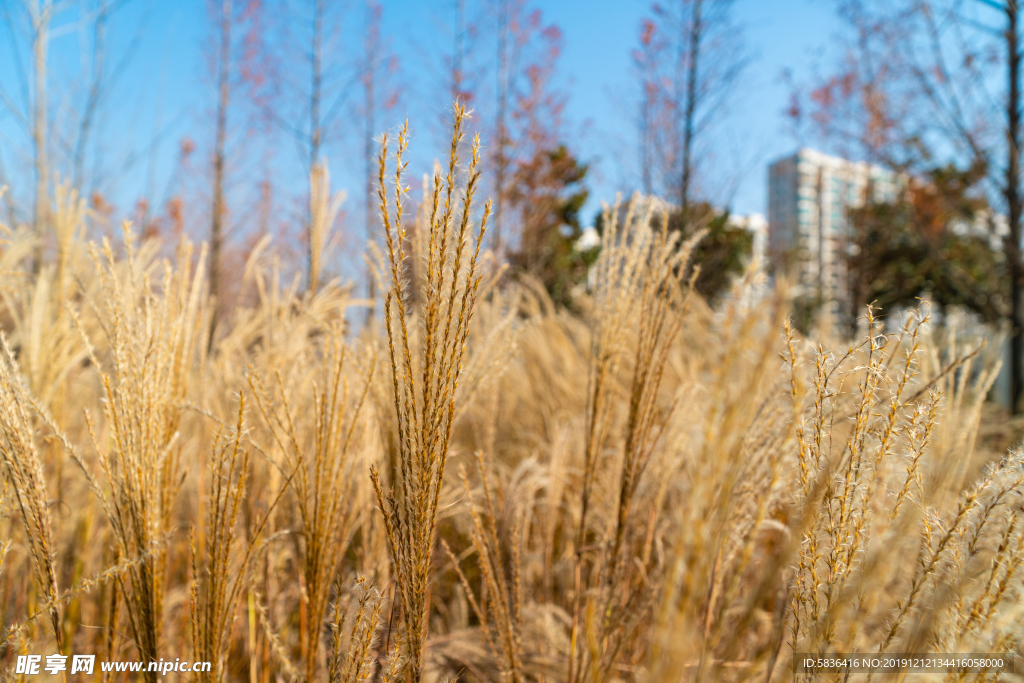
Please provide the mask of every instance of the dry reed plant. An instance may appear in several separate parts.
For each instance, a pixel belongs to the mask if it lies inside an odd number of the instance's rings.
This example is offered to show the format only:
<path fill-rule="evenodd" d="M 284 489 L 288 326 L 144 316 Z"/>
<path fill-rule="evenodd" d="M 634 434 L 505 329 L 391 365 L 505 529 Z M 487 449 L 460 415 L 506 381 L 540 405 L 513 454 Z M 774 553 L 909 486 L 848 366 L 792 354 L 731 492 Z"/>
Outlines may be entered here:
<path fill-rule="evenodd" d="M 1006 651 L 1016 636 L 1005 625 L 977 640 L 942 638 L 941 634 L 965 612 L 950 608 L 954 600 L 983 601 L 993 617 L 1005 592 L 995 597 L 965 569 L 981 555 L 1010 586 L 1015 570 L 1010 556 L 1016 525 L 1011 501 L 1019 499 L 1023 479 L 1018 455 L 1005 458 L 960 496 L 929 484 L 927 477 L 953 464 L 940 462 L 935 470 L 927 457 L 941 402 L 933 378 L 923 381 L 918 372 L 926 313 L 911 313 L 899 335 L 883 335 L 869 308 L 866 340 L 838 354 L 819 344 L 812 356 L 813 373 L 804 380 L 798 342 L 789 337 L 790 391 L 794 407 L 795 457 L 764 451 L 760 443 L 786 443 L 787 435 L 774 436 L 765 416 L 778 421 L 784 414 L 762 403 L 752 417 L 750 430 L 761 438 L 738 449 L 749 465 L 736 461 L 710 481 L 729 492 L 720 499 L 722 529 L 702 539 L 688 523 L 680 535 L 680 552 L 664 613 L 665 631 L 690 635 L 679 644 L 665 641 L 656 672 L 702 677 L 730 662 L 732 679 L 759 678 L 788 668 L 795 653 Z M 679 563 L 689 555 L 685 547 L 708 547 L 701 556 L 688 561 L 703 569 L 696 574 Z M 739 487 L 734 473 L 761 479 L 757 487 Z M 987 377 L 983 374 L 974 390 L 987 391 Z M 977 633 L 997 625 L 996 619 L 979 626 Z M 893 555 L 914 558 L 909 562 L 891 562 Z"/>
<path fill-rule="evenodd" d="M 449 159 L 427 179 L 417 203 L 405 195 L 407 130 L 401 132 L 392 170 L 385 138 L 378 175 L 384 240 L 367 257 L 383 294 L 379 303 L 355 300 L 352 285 L 323 277 L 335 209 L 325 168 L 311 173 L 311 263 L 292 269 L 266 237 L 254 247 L 241 275 L 242 294 L 211 340 L 202 257 L 183 242 L 172 265 L 156 238 L 87 245 L 93 218 L 70 186 L 57 183 L 43 238 L 19 226 L 0 226 L 0 329 L 6 342 L 0 370 L 0 681 L 29 680 L 13 672 L 19 654 L 95 652 L 100 660 L 203 658 L 214 665 L 204 680 L 256 683 L 454 680 L 490 683 L 867 680 L 868 675 L 807 676 L 793 667 L 800 652 L 1022 652 L 1024 453 L 992 451 L 978 436 L 983 404 L 997 372 L 993 351 L 949 325 L 933 326 L 925 309 L 907 312 L 900 324 L 865 315 L 862 338 L 851 341 L 786 332 L 787 288 L 758 299 L 754 267 L 714 311 L 690 289 L 690 249 L 660 227 L 656 200 L 619 203 L 605 209 L 600 256 L 573 312 L 557 307 L 529 277 L 508 281 L 493 255 L 482 249 L 489 210 L 478 205 L 480 145 L 460 159 L 467 113 L 457 107 Z M 384 316 L 363 316 L 366 304 L 382 306 Z M 972 672 L 948 680 L 993 680 Z M 128 674 L 100 674 L 105 681 L 131 680 Z M 46 261 L 32 271 L 38 246 Z"/>
<path fill-rule="evenodd" d="M 359 428 L 366 428 L 359 419 L 374 371 L 372 360 L 366 369 L 356 374 L 359 383 L 353 390 L 345 373 L 346 349 L 339 327 L 335 327 L 325 344 L 323 386 L 312 385 L 311 420 L 300 420 L 291 404 L 280 373 L 276 377 L 278 388 L 276 400 L 272 400 L 255 368 L 250 372 L 249 381 L 268 431 L 272 436 L 277 452 L 283 455 L 283 466 L 294 489 L 303 543 L 301 596 L 305 623 L 301 646 L 305 680 L 313 680 L 320 666 L 321 638 L 326 620 L 331 589 L 339 560 L 346 552 L 357 528 L 359 507 L 355 503 L 355 464 L 361 464 L 353 450 L 361 442 Z"/>
<path fill-rule="evenodd" d="M 3 255 L 0 259 L 0 271 L 13 275 L 20 286 L 0 288 L 5 310 L 11 316 L 10 339 L 19 356 L 21 366 L 33 394 L 54 410 L 61 407 L 63 397 L 59 392 L 68 373 L 85 356 L 80 334 L 75 330 L 67 310 L 67 302 L 76 298 L 73 283 L 76 276 L 75 267 L 85 254 L 82 236 L 85 230 L 87 210 L 83 198 L 66 182 L 55 185 L 54 205 L 51 210 L 55 248 L 54 263 L 47 265 L 34 275 L 18 273 L 16 264 L 31 253 L 38 238 L 24 234 L 12 234 L 12 239 L 4 244 Z"/>
<path fill-rule="evenodd" d="M 5 337 L 0 335 L 3 357 L 0 361 L 0 458 L 5 476 L 4 499 L 9 485 L 21 519 L 31 559 L 34 579 L 45 602 L 49 605 L 48 612 L 58 652 L 64 651 L 59 600 L 58 571 L 56 564 L 56 543 L 49 507 L 49 498 L 45 474 L 36 443 L 35 424 L 28 393 L 18 372 L 18 366 Z M 9 541 L 3 544 L 3 556 L 8 553 L 11 545 Z"/>
<path fill-rule="evenodd" d="M 464 468 L 461 474 L 473 524 L 471 534 L 472 544 L 483 579 L 481 598 L 475 596 L 474 590 L 447 543 L 442 541 L 443 547 L 457 574 L 493 657 L 501 663 L 501 672 L 515 683 L 524 681 L 522 642 L 523 598 L 521 591 L 521 539 L 523 520 L 522 515 L 516 515 L 511 532 L 510 549 L 505 549 L 499 535 L 499 522 L 492 490 L 487 478 L 487 468 L 482 452 L 478 451 L 478 464 L 483 494 L 484 505 L 479 509 L 475 503 L 470 484 Z"/>
<path fill-rule="evenodd" d="M 602 681 L 614 674 L 613 667 L 622 651 L 629 648 L 652 601 L 651 554 L 643 549 L 649 510 L 634 511 L 639 483 L 672 415 L 674 405 L 662 406 L 659 393 L 669 356 L 686 314 L 683 281 L 690 253 L 703 234 L 698 232 L 687 244 L 677 245 L 679 234 L 654 226 L 655 201 L 637 216 L 637 201 L 632 201 L 620 223 L 620 204 L 605 208 L 601 252 L 595 267 L 594 318 L 588 392 L 580 516 L 575 542 L 576 566 L 568 672 L 568 681 Z M 588 528 L 591 491 L 613 428 L 613 412 L 621 402 L 614 376 L 618 365 L 628 359 L 630 342 L 634 346 L 627 415 L 623 429 L 619 478 L 614 530 Z M 581 619 L 586 641 L 586 648 L 580 641 Z M 667 226 L 667 216 L 662 216 L 661 226 Z"/>
<path fill-rule="evenodd" d="M 435 522 L 456 408 L 456 395 L 480 278 L 477 267 L 490 209 L 489 202 L 474 231 L 473 201 L 479 178 L 480 142 L 475 139 L 464 187 L 459 191 L 457 174 L 465 110 L 457 103 L 447 175 L 434 174 L 423 286 L 419 293 L 422 301 L 422 320 L 409 320 L 406 313 L 407 285 L 405 277 L 406 241 L 403 179 L 407 134 L 405 127 L 400 134 L 395 159 L 393 216 L 386 186 L 387 138 L 383 141 L 379 164 L 379 194 L 392 286 L 385 299 L 385 321 L 392 374 L 394 408 L 397 419 L 397 466 L 390 489 L 386 493 L 377 467 L 370 473 L 382 513 L 395 572 L 411 681 L 422 680 L 429 614 L 430 568 L 436 530 Z M 421 352 L 414 358 L 410 338 L 410 324 L 421 326 Z"/>
<path fill-rule="evenodd" d="M 960 494 L 937 484 L 954 462 L 928 463 L 928 446 L 937 422 L 940 398 L 929 382 L 913 383 L 919 371 L 922 326 L 928 323 L 926 313 L 911 314 L 902 332 L 894 338 L 881 335 L 869 309 L 867 320 L 870 337 L 862 344 L 859 367 L 844 367 L 855 355 L 834 356 L 818 349 L 813 394 L 813 416 L 796 430 L 806 522 L 795 572 L 790 642 L 797 651 L 826 651 L 867 649 L 880 652 L 917 651 L 941 644 L 938 651 L 970 651 L 967 642 L 938 641 L 938 635 L 960 612 L 950 609 L 949 600 L 991 599 L 987 592 L 977 597 L 978 584 L 966 569 L 980 554 L 1002 566 L 1017 523 L 1013 511 L 1024 490 L 1024 473 L 1019 453 L 1010 453 L 994 464 L 980 480 Z M 857 389 L 847 401 L 836 386 L 845 378 L 857 380 Z M 884 561 L 897 549 L 916 559 L 910 566 Z M 834 438 L 837 413 L 849 423 L 841 442 Z M 984 394 L 991 379 L 983 373 L 978 380 Z M 1003 538 L 994 558 L 989 555 L 995 538 Z M 949 460 L 959 459 L 964 454 L 954 451 Z M 981 646 L 993 647 L 1001 636 Z M 1007 568 L 1007 582 L 1015 569 Z"/>
<path fill-rule="evenodd" d="M 194 661 L 212 662 L 211 671 L 199 673 L 199 680 L 223 681 L 231 626 L 239 599 L 246 587 L 249 565 L 261 544 L 267 525 L 284 489 L 271 502 L 266 513 L 248 524 L 244 547 L 239 547 L 237 536 L 242 520 L 240 515 L 245 494 L 246 481 L 250 472 L 250 450 L 243 442 L 245 435 L 245 396 L 239 394 L 237 422 L 233 428 L 221 427 L 214 438 L 208 472 L 209 486 L 208 498 L 204 503 L 206 510 L 202 565 L 198 564 L 194 529 L 190 530 L 189 539 L 192 569 L 192 581 L 190 592 L 191 637 Z"/>
<path fill-rule="evenodd" d="M 366 577 L 359 577 L 348 597 L 352 605 L 350 611 L 343 611 L 341 591 L 335 591 L 339 595 L 335 604 L 335 613 L 331 625 L 331 642 L 327 680 L 331 683 L 356 683 L 372 678 L 377 661 L 375 647 L 384 604 L 384 596 L 370 585 Z M 388 681 L 393 680 L 403 668 L 399 662 L 391 661 L 382 670 L 382 679 Z"/>
<path fill-rule="evenodd" d="M 177 270 L 165 262 L 161 288 L 154 287 L 147 273 L 137 272 L 134 256 L 134 236 L 127 225 L 124 230 L 126 271 L 120 272 L 110 242 L 91 250 L 101 290 L 100 300 L 91 302 L 99 319 L 105 322 L 111 369 L 109 375 L 87 339 L 90 360 L 99 374 L 102 385 L 106 438 L 101 438 L 91 418 L 87 418 L 91 440 L 104 480 L 97 479 L 85 457 L 73 449 L 72 456 L 85 473 L 96 496 L 100 499 L 121 558 L 135 562 L 118 581 L 132 638 L 143 660 L 159 659 L 166 578 L 166 544 L 172 531 L 171 514 L 182 480 L 179 452 L 179 429 L 201 316 L 203 281 L 202 268 L 193 273 L 189 244 L 181 245 Z M 157 674 L 147 671 L 146 680 L 155 680 Z"/>
<path fill-rule="evenodd" d="M 308 290 L 311 295 L 315 295 L 319 288 L 322 268 L 331 227 L 346 196 L 344 192 L 339 192 L 332 195 L 330 187 L 330 175 L 326 165 L 319 163 L 314 165 L 310 175 L 310 213 L 308 234 L 309 242 L 309 283 Z"/>

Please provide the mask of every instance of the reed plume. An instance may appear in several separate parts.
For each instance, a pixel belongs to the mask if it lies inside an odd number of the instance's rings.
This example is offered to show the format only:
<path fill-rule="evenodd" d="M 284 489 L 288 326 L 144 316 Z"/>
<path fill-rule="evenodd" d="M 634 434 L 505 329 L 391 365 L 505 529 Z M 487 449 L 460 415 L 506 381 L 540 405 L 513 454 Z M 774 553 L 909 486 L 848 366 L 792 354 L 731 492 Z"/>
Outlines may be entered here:
<path fill-rule="evenodd" d="M 181 421 L 202 310 L 203 273 L 201 267 L 193 272 L 190 246 L 186 243 L 180 247 L 177 269 L 165 261 L 161 287 L 154 286 L 147 272 L 139 272 L 134 252 L 134 235 L 127 224 L 123 231 L 126 255 L 123 269 L 119 268 L 110 241 L 91 249 L 101 293 L 94 312 L 105 321 L 111 368 L 108 372 L 87 337 L 85 341 L 103 389 L 103 409 L 109 438 L 100 438 L 92 418 L 87 418 L 89 432 L 105 484 L 101 484 L 77 450 L 71 453 L 85 473 L 106 514 L 121 558 L 133 563 L 118 584 L 127 606 L 126 614 L 133 640 L 143 660 L 159 659 L 165 589 L 166 544 L 172 531 L 171 517 L 174 503 L 183 481 L 178 453 Z M 156 680 L 156 674 L 147 670 L 145 680 Z"/>
<path fill-rule="evenodd" d="M 399 594 L 410 678 L 417 683 L 422 679 L 428 620 L 431 562 L 436 530 L 435 523 L 456 408 L 456 398 L 480 277 L 477 269 L 490 211 L 489 201 L 474 230 L 474 196 L 479 182 L 480 138 L 475 138 L 463 188 L 459 189 L 457 175 L 466 111 L 456 103 L 447 174 L 435 171 L 430 206 L 429 233 L 423 284 L 418 294 L 422 303 L 422 320 L 411 319 L 406 310 L 410 294 L 404 274 L 407 236 L 405 221 L 403 176 L 408 135 L 406 127 L 400 133 L 395 157 L 394 206 L 390 206 L 385 179 L 388 147 L 385 136 L 379 159 L 379 198 L 392 286 L 385 298 L 385 321 L 392 378 L 393 405 L 397 421 L 397 470 L 387 491 L 376 466 L 370 472 L 383 518 Z M 413 324 L 422 338 L 413 340 Z M 421 344 L 414 356 L 414 342 Z"/>
<path fill-rule="evenodd" d="M 58 572 L 56 558 L 56 541 L 49 509 L 49 498 L 46 476 L 36 442 L 36 428 L 31 407 L 32 401 L 20 375 L 17 363 L 5 336 L 0 334 L 3 356 L 0 360 L 0 459 L 5 477 L 4 498 L 7 497 L 9 484 L 16 508 L 20 516 L 32 563 L 33 577 L 45 602 L 49 604 L 50 623 L 59 653 L 64 651 L 59 601 Z M 2 551 L 5 557 L 10 548 L 10 542 L 6 542 Z"/>

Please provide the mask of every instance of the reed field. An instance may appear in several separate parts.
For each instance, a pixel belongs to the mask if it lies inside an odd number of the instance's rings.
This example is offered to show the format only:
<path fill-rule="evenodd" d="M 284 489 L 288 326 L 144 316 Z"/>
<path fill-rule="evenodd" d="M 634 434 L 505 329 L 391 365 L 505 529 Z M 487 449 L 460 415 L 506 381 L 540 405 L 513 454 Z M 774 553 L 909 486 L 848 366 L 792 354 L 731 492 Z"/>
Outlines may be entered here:
<path fill-rule="evenodd" d="M 480 143 L 465 138 L 458 108 L 450 157 L 422 186 L 406 164 L 408 133 L 385 139 L 380 151 L 379 208 L 384 231 L 366 257 L 380 300 L 367 301 L 327 274 L 319 258 L 336 210 L 323 174 L 312 175 L 309 273 L 293 274 L 264 240 L 245 263 L 238 303 L 213 321 L 203 246 L 140 238 L 128 224 L 115 239 L 98 239 L 82 197 L 58 184 L 43 244 L 26 227 L 4 226 L 0 255 L 2 347 L 0 357 L 0 681 L 33 680 L 15 670 L 19 655 L 94 654 L 98 660 L 209 661 L 210 672 L 169 674 L 195 681 L 409 681 L 543 682 L 868 680 L 868 674 L 805 674 L 793 668 L 797 653 L 1015 653 L 1024 638 L 1024 451 L 983 444 L 985 399 L 998 371 L 993 347 L 931 322 L 927 306 L 886 321 L 865 310 L 864 335 L 855 342 L 792 330 L 785 282 L 760 298 L 757 263 L 715 309 L 692 290 L 691 242 L 657 227 L 657 202 L 617 202 L 606 209 L 599 256 L 575 311 L 557 307 L 532 280 L 511 278 L 487 245 L 489 205 L 480 186 Z M 1011 673 L 914 674 L 918 680 L 1017 680 Z M 157 681 L 157 672 L 69 674 L 51 678 Z"/>

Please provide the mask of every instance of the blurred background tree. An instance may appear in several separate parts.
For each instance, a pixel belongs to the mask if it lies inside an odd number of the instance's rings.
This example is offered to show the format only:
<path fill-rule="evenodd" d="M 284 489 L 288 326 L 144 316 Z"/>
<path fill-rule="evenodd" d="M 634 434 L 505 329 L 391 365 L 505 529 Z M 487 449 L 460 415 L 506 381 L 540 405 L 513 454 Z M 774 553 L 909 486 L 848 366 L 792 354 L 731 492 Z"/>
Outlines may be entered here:
<path fill-rule="evenodd" d="M 587 270 L 596 258 L 597 249 L 580 249 L 578 244 L 583 234 L 579 213 L 590 194 L 584 183 L 588 169 L 561 143 L 554 150 L 538 150 L 533 158 L 519 165 L 508 193 L 509 206 L 518 213 L 521 223 L 519 245 L 508 253 L 509 264 L 517 271 L 530 274 L 540 281 L 556 304 L 572 308 L 573 304 L 573 290 L 586 280 Z"/>
<path fill-rule="evenodd" d="M 638 45 L 632 52 L 632 61 L 641 92 L 637 116 L 638 160 L 641 171 L 641 188 L 644 194 L 660 196 L 678 204 L 683 215 L 707 193 L 707 187 L 698 182 L 702 158 L 706 156 L 712 130 L 733 98 L 740 94 L 739 80 L 750 59 L 740 25 L 734 20 L 733 0 L 682 0 L 675 3 L 653 3 L 650 16 L 641 23 Z M 696 221 L 702 209 L 694 206 Z"/>
<path fill-rule="evenodd" d="M 496 253 L 517 248 L 517 241 L 525 236 L 527 218 L 517 216 L 524 206 L 514 195 L 521 190 L 523 168 L 531 168 L 551 152 L 557 149 L 566 136 L 564 113 L 567 100 L 565 83 L 559 80 L 559 61 L 564 49 L 564 36 L 559 26 L 548 22 L 540 9 L 529 6 L 526 0 L 494 0 L 497 46 L 495 104 L 489 147 L 493 184 L 493 225 L 491 231 L 491 244 Z"/>
<path fill-rule="evenodd" d="M 669 229 L 681 233 L 680 245 L 700 230 L 707 230 L 695 248 L 690 262 L 701 268 L 693 287 L 713 306 L 729 289 L 734 277 L 743 274 L 752 254 L 753 233 L 730 220 L 730 213 L 727 209 L 722 211 L 716 210 L 709 202 L 698 202 L 690 206 L 688 217 L 680 207 L 669 212 Z"/>
<path fill-rule="evenodd" d="M 894 202 L 872 203 L 850 211 L 850 223 L 853 231 L 848 268 L 852 304 L 849 323 L 852 331 L 856 330 L 858 317 L 864 306 L 872 302 L 885 314 L 898 307 L 917 307 L 919 298 L 927 297 L 943 311 L 950 305 L 961 305 L 975 312 L 986 322 L 995 323 L 1006 313 L 1002 282 L 1005 275 L 1005 259 L 991 239 L 988 223 L 993 218 L 986 198 L 979 186 L 987 171 L 978 165 L 964 170 L 948 165 L 932 169 L 922 178 L 916 180 Z"/>
<path fill-rule="evenodd" d="M 636 120 L 641 188 L 645 195 L 662 197 L 671 202 L 669 229 L 681 232 L 683 241 L 702 229 L 708 230 L 693 254 L 693 263 L 701 267 L 694 288 L 713 305 L 729 287 L 733 277 L 743 272 L 752 250 L 752 233 L 730 221 L 729 210 L 717 210 L 712 201 L 710 189 L 702 180 L 701 168 L 714 127 L 739 91 L 739 81 L 750 59 L 739 22 L 735 21 L 733 0 L 682 0 L 676 3 L 653 3 L 649 16 L 641 22 L 637 46 L 631 54 L 640 94 Z"/>

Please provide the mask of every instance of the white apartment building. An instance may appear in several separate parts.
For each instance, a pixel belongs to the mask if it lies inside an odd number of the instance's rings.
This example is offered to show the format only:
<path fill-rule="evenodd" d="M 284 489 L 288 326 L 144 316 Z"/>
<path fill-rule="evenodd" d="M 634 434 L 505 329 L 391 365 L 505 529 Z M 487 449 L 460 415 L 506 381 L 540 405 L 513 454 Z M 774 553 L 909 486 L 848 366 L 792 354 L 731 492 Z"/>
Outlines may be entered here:
<path fill-rule="evenodd" d="M 730 226 L 748 230 L 752 235 L 752 247 L 751 260 L 762 264 L 767 254 L 768 222 L 762 213 L 752 213 L 748 215 L 730 214 L 728 221 Z"/>
<path fill-rule="evenodd" d="M 822 312 L 834 322 L 847 311 L 849 300 L 844 256 L 850 251 L 848 209 L 862 206 L 869 198 L 878 202 L 894 200 L 903 184 L 899 176 L 888 169 L 862 162 L 854 162 L 804 147 L 792 155 L 776 161 L 769 166 L 768 253 L 778 272 L 787 271 L 797 279 L 802 295 L 822 301 Z"/>

